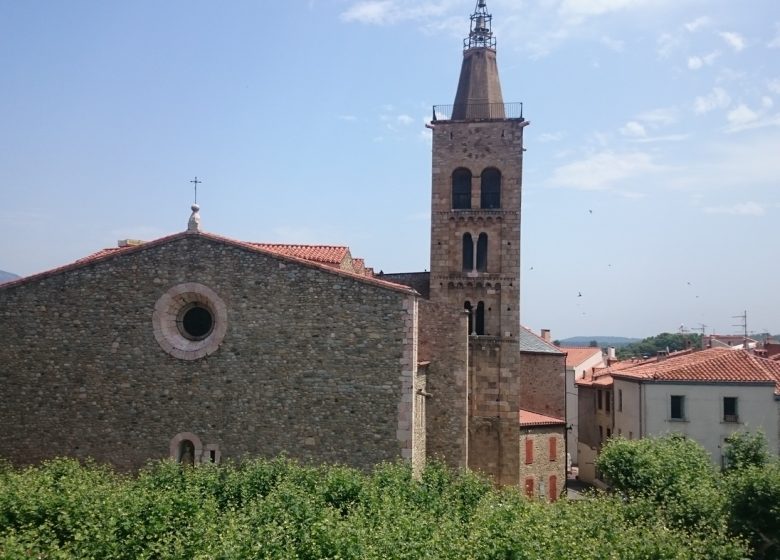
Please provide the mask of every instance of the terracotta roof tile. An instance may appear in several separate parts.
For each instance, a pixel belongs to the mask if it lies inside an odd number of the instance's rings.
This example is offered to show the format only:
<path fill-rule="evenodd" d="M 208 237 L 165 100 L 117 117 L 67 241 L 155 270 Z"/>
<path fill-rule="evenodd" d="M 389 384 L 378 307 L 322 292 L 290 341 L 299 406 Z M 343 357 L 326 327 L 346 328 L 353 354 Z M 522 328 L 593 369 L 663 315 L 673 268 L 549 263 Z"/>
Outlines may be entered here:
<path fill-rule="evenodd" d="M 334 266 L 334 261 L 329 262 L 293 255 L 292 251 L 274 250 L 266 247 L 299 247 L 303 253 L 325 259 L 333 257 L 338 251 L 329 252 L 328 249 L 345 250 L 344 255 L 348 255 L 349 251 L 347 247 L 318 246 L 287 246 L 246 242 L 240 241 L 210 233 L 200 232 L 196 233 L 188 232 L 181 232 L 147 242 L 120 247 L 103 249 L 66 265 L 28 276 L 0 285 L 0 289 L 7 289 L 76 269 L 121 255 L 141 251 L 190 236 L 196 236 L 227 244 L 256 252 L 274 255 L 279 258 L 323 269 L 335 274 L 351 277 L 378 286 L 410 294 L 418 294 L 415 290 L 407 286 L 376 278 L 367 273 L 359 274 Z M 305 247 L 311 248 L 306 252 Z"/>
<path fill-rule="evenodd" d="M 520 408 L 518 416 L 520 426 L 530 426 L 553 425 L 565 425 L 565 421 L 562 419 L 536 413 Z"/>
<path fill-rule="evenodd" d="M 774 383 L 780 393 L 780 364 L 774 361 L 759 357 L 748 351 L 713 348 L 667 358 L 660 361 L 653 359 L 623 370 L 617 370 L 612 367 L 605 370 L 615 377 L 642 380 L 681 381 L 694 382 L 759 383 Z"/>
<path fill-rule="evenodd" d="M 601 355 L 602 353 L 600 348 L 586 347 L 561 347 L 560 350 L 567 353 L 566 362 L 567 367 L 574 367 L 584 362 L 597 354 Z"/>
<path fill-rule="evenodd" d="M 262 249 L 276 253 L 322 263 L 336 265 L 341 265 L 345 258 L 350 256 L 349 248 L 345 246 L 309 245 L 278 244 L 258 243 L 252 242 L 250 244 Z"/>

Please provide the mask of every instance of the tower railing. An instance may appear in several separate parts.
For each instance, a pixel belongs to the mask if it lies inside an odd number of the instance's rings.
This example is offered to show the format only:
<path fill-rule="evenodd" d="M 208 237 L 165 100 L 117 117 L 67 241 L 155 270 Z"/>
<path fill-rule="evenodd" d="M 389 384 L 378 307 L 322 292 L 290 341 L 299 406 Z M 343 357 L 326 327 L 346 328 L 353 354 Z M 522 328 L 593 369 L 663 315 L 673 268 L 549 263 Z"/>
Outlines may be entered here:
<path fill-rule="evenodd" d="M 432 122 L 441 121 L 505 119 L 516 119 L 523 120 L 523 102 L 505 103 L 471 103 L 452 105 L 434 105 Z"/>

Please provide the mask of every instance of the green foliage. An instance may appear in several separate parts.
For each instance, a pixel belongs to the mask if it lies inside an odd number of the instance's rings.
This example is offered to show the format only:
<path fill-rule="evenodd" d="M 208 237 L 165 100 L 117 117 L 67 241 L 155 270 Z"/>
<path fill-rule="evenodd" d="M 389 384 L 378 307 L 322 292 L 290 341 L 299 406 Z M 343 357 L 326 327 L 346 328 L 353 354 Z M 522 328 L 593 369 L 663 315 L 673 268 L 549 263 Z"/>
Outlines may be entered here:
<path fill-rule="evenodd" d="M 658 351 L 664 351 L 668 350 L 672 352 L 693 348 L 701 347 L 701 334 L 662 333 L 644 339 L 617 349 L 617 357 L 620 359 L 625 359 L 633 357 L 651 356 L 655 356 Z"/>
<path fill-rule="evenodd" d="M 754 551 L 754 558 L 759 559 L 776 560 L 780 559 L 780 464 L 776 459 L 763 465 L 747 465 L 740 469 L 733 469 L 726 474 L 724 487 L 728 506 L 728 523 L 731 531 L 746 538 L 750 543 Z"/>
<path fill-rule="evenodd" d="M 725 471 L 740 470 L 753 466 L 760 467 L 767 465 L 770 461 L 770 456 L 767 443 L 764 434 L 760 431 L 753 433 L 739 431 L 732 434 L 726 438 L 725 442 L 726 446 L 724 451 L 724 455 L 726 462 Z"/>
<path fill-rule="evenodd" d="M 82 465 L 70 460 L 57 460 L 27 470 L 0 469 L 0 558 L 153 559 L 234 559 L 255 558 L 288 559 L 512 559 L 742 559 L 747 552 L 742 543 L 723 532 L 717 524 L 689 530 L 686 524 L 670 524 L 663 505 L 645 498 L 626 501 L 616 496 L 594 496 L 584 500 L 551 504 L 528 500 L 514 489 L 498 490 L 475 473 L 451 470 L 439 463 L 431 463 L 417 481 L 406 464 L 382 464 L 369 474 L 344 467 L 306 467 L 284 458 L 185 469 L 170 462 L 153 463 L 133 478 L 93 464 Z"/>
<path fill-rule="evenodd" d="M 698 443 L 676 434 L 657 438 L 646 438 L 638 440 L 613 439 L 607 444 L 598 458 L 597 465 L 604 477 L 614 489 L 628 497 L 648 500 L 662 509 L 664 516 L 670 523 L 688 530 L 694 530 L 704 527 L 722 527 L 724 506 L 722 494 L 718 487 L 718 476 L 706 452 Z"/>

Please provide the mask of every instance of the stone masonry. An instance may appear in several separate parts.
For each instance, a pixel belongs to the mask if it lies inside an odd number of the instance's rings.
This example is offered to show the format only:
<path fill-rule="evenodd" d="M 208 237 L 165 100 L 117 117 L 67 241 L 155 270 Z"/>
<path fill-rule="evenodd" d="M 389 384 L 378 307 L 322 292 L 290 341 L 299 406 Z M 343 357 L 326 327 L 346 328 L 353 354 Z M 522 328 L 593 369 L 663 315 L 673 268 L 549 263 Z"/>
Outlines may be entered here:
<path fill-rule="evenodd" d="M 112 255 L 17 281 L 0 288 L 0 382 L 7 397 L 0 411 L 0 455 L 17 464 L 30 464 L 56 456 L 92 457 L 130 471 L 151 459 L 169 457 L 178 441 L 194 441 L 198 461 L 249 456 L 271 457 L 283 453 L 305 461 L 343 463 L 362 468 L 403 457 L 420 467 L 424 453 L 424 408 L 415 405 L 418 386 L 424 391 L 424 376 L 417 371 L 417 297 L 413 290 L 280 256 L 216 236 L 194 232 L 179 234 Z M 181 305 L 209 300 L 192 286 L 205 286 L 224 302 L 225 311 L 214 316 L 218 327 L 224 327 L 224 338 L 204 355 L 191 360 L 178 357 L 155 338 L 154 305 L 175 286 L 182 286 Z"/>

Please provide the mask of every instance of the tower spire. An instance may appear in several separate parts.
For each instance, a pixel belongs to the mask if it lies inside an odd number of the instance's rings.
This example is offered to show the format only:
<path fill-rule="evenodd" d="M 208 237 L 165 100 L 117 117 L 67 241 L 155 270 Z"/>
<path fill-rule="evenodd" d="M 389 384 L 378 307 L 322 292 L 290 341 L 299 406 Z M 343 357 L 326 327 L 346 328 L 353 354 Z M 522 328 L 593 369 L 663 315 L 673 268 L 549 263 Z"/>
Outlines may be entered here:
<path fill-rule="evenodd" d="M 459 81 L 451 116 L 452 120 L 466 120 L 492 118 L 506 118 L 496 59 L 496 40 L 492 32 L 492 15 L 487 11 L 486 0 L 478 0 L 474 12 L 470 17 L 470 34 L 464 41 L 463 59 Z"/>
<path fill-rule="evenodd" d="M 471 14 L 470 32 L 468 37 L 464 41 L 464 50 L 475 48 L 488 48 L 496 50 L 496 40 L 492 32 L 492 15 L 487 11 L 486 0 L 478 0 L 474 13 Z"/>

